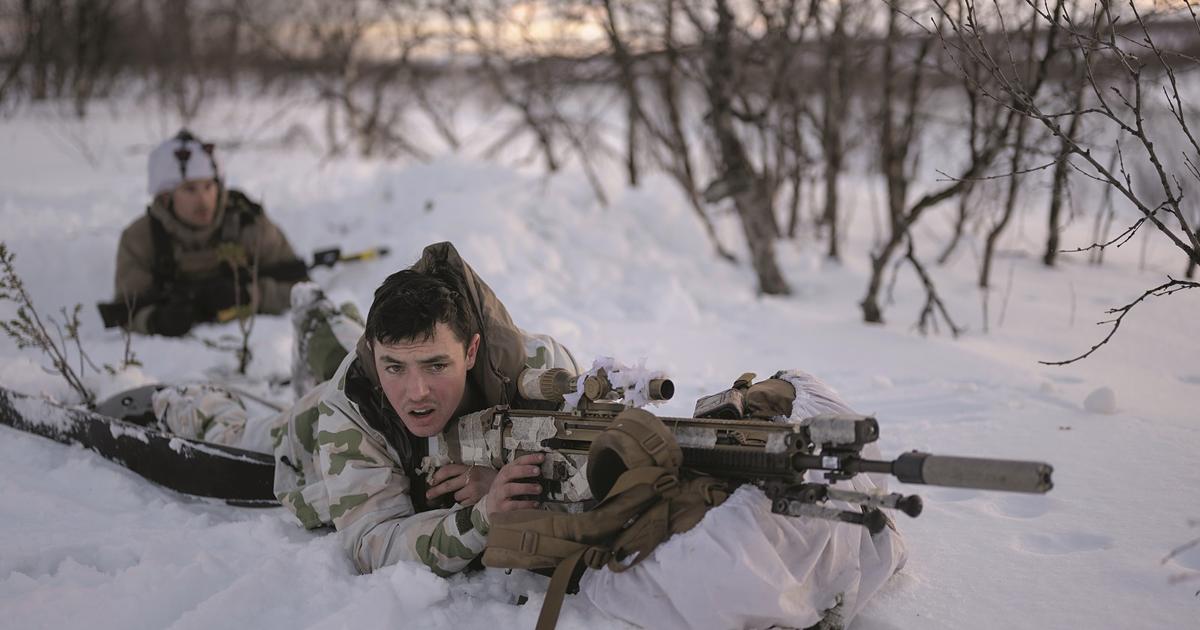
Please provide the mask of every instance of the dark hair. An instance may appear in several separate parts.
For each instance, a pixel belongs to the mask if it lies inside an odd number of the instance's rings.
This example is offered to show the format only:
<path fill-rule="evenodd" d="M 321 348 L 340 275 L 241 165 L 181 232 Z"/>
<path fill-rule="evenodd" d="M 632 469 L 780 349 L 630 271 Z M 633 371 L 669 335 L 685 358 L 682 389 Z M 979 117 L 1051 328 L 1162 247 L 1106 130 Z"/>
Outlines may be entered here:
<path fill-rule="evenodd" d="M 463 295 L 457 288 L 461 285 L 450 271 L 442 268 L 429 273 L 406 269 L 390 275 L 377 289 L 366 320 L 365 333 L 369 341 L 389 344 L 410 340 L 427 341 L 433 338 L 437 322 L 447 324 L 464 346 L 468 345 L 476 331 L 476 326 Z"/>

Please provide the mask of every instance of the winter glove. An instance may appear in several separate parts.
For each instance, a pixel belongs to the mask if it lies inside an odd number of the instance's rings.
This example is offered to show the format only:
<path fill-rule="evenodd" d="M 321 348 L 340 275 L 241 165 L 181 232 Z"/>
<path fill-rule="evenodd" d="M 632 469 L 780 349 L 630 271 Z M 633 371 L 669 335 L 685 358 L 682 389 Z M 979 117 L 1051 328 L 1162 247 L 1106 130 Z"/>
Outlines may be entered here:
<path fill-rule="evenodd" d="M 193 305 L 185 299 L 175 298 L 170 301 L 155 306 L 147 321 L 147 326 L 150 333 L 170 337 L 178 337 L 187 333 L 195 322 Z"/>
<path fill-rule="evenodd" d="M 236 284 L 232 277 L 220 276 L 199 282 L 194 287 L 192 292 L 195 309 L 195 315 L 198 321 L 216 321 L 220 312 L 237 306 L 249 306 L 254 303 L 249 286 L 249 273 L 241 273 Z"/>

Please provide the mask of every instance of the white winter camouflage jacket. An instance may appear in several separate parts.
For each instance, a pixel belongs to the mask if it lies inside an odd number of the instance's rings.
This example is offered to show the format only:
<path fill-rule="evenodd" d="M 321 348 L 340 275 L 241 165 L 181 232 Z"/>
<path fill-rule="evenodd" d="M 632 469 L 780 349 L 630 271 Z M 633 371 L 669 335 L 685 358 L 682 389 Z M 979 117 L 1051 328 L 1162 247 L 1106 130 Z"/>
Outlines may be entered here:
<path fill-rule="evenodd" d="M 332 525 L 342 536 L 344 548 L 362 573 L 405 560 L 419 560 L 441 576 L 464 570 L 484 549 L 488 527 L 484 504 L 435 509 L 425 505 L 424 483 L 414 471 L 427 442 L 409 435 L 379 390 L 369 343 L 360 342 L 356 352 L 348 354 L 333 377 L 315 388 L 275 420 L 272 432 L 276 462 L 275 495 L 308 529 Z M 468 372 L 467 395 L 479 409 L 510 402 L 517 403 L 516 385 L 520 371 L 527 367 L 560 367 L 579 372 L 571 353 L 548 336 L 526 334 L 516 327 L 501 303 L 448 243 L 428 246 L 415 269 L 447 264 L 458 271 L 466 301 L 479 318 L 482 339 L 477 366 Z"/>

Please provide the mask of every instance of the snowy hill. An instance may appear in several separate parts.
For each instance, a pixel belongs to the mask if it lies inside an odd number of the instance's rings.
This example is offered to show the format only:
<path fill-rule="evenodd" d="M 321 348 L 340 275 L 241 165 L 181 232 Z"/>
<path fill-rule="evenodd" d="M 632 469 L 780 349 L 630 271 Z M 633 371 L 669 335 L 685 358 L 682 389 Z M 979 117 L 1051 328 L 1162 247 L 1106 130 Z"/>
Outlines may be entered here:
<path fill-rule="evenodd" d="M 1151 246 L 1144 272 L 1132 243 L 1095 268 L 1076 255 L 1049 272 L 1038 261 L 1040 207 L 1005 243 L 996 267 L 990 332 L 982 334 L 975 258 L 963 247 L 947 267 L 931 267 L 953 314 L 970 329 L 964 337 L 921 336 L 911 329 L 922 300 L 910 272 L 902 273 L 882 328 L 862 325 L 857 304 L 865 287 L 877 180 L 855 177 L 842 192 L 854 214 L 844 266 L 827 264 L 809 239 L 781 244 L 781 265 L 797 293 L 789 298 L 758 298 L 749 264 L 731 265 L 714 257 L 699 223 L 670 182 L 652 177 L 637 191 L 614 185 L 612 207 L 598 207 L 583 176 L 569 168 L 549 179 L 525 170 L 449 153 L 426 164 L 326 160 L 302 144 L 288 148 L 263 143 L 225 152 L 231 183 L 260 200 L 300 253 L 338 244 L 348 250 L 387 244 L 391 258 L 316 274 L 333 298 L 368 306 L 372 290 L 387 274 L 412 262 L 427 243 L 450 239 L 506 303 L 520 326 L 556 336 L 585 361 L 605 355 L 664 369 L 674 378 L 678 393 L 662 412 L 688 415 L 697 396 L 724 388 L 742 372 L 800 368 L 826 379 L 856 408 L 879 417 L 885 456 L 916 448 L 936 453 L 1050 461 L 1057 487 L 1046 497 L 902 486 L 925 497 L 926 513 L 899 523 L 910 547 L 909 562 L 850 627 L 860 630 L 912 628 L 1183 628 L 1200 626 L 1200 547 L 1161 562 L 1170 550 L 1200 535 L 1200 468 L 1195 465 L 1200 437 L 1200 295 L 1183 294 L 1146 303 L 1127 318 L 1115 340 L 1084 362 L 1057 368 L 1036 363 L 1072 357 L 1098 341 L 1107 329 L 1092 326 L 1108 307 L 1126 303 L 1183 266 L 1177 252 Z M 280 509 L 244 509 L 190 499 L 161 489 L 90 453 L 0 427 L 0 628 L 86 628 L 93 630 L 248 628 L 532 628 L 546 579 L 494 571 L 442 581 L 421 567 L 404 565 L 359 577 L 332 537 L 304 532 Z M 91 304 L 110 299 L 117 237 L 144 207 L 144 152 L 175 129 L 171 121 L 114 107 L 81 125 L 42 110 L 0 121 L 0 230 L 36 303 L 46 313 L 80 302 L 85 305 L 84 342 L 97 363 L 120 361 L 121 334 L 103 330 Z M 134 339 L 142 366 L 115 377 L 91 375 L 88 381 L 106 395 L 141 383 L 208 378 L 213 367 L 232 368 L 234 358 L 193 340 Z M 316 112 L 274 119 L 271 106 L 232 102 L 215 108 L 194 128 L 218 137 L 250 134 L 278 138 L 295 122 L 317 124 Z M 67 387 L 40 369 L 44 359 L 0 338 L 0 385 L 70 401 Z M 288 371 L 291 331 L 287 317 L 259 317 L 249 375 L 258 382 Z M 579 597 L 567 598 L 560 628 L 620 627 Z M 728 216 L 719 220 L 720 234 L 746 258 L 739 229 Z M 1083 405 L 1089 395 L 1106 386 L 1115 394 L 1114 405 Z M 1065 242 L 1085 246 L 1088 228 L 1079 220 Z M 205 325 L 196 334 L 210 339 L 234 330 Z M 931 216 L 926 229 L 942 230 L 949 221 Z"/>

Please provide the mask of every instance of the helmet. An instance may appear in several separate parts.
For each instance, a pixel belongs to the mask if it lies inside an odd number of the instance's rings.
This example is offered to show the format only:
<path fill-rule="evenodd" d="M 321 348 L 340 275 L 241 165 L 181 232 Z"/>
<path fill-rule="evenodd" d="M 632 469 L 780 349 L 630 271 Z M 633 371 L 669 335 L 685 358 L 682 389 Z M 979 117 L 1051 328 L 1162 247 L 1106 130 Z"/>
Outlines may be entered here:
<path fill-rule="evenodd" d="M 175 136 L 159 145 L 151 152 L 148 162 L 148 191 L 152 197 L 173 190 L 185 181 L 199 179 L 221 179 L 221 173 L 214 149 L 214 144 L 201 141 L 187 129 L 181 129 Z"/>

